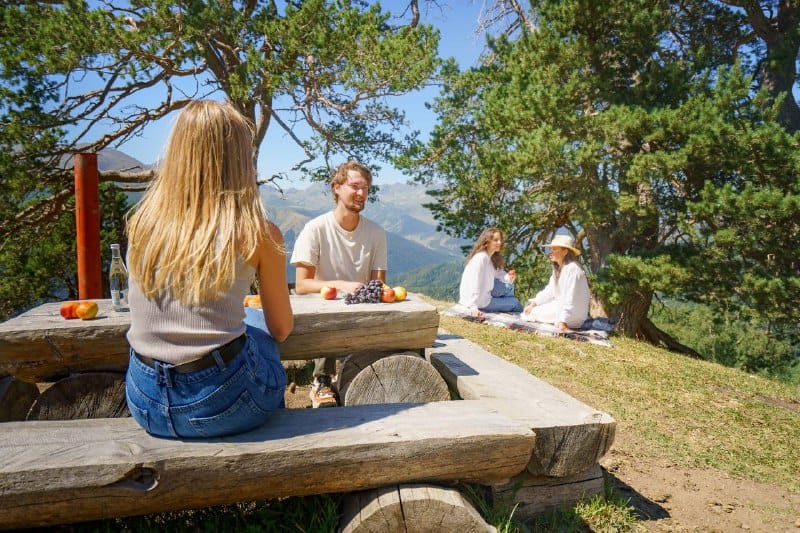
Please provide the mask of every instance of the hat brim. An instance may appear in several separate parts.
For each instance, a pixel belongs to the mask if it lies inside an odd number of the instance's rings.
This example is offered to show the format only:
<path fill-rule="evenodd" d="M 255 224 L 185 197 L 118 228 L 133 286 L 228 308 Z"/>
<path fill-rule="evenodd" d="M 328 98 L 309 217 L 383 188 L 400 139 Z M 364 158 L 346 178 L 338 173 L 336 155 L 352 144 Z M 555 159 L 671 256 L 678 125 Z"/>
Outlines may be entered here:
<path fill-rule="evenodd" d="M 543 245 L 542 248 L 550 248 L 555 247 L 560 248 L 567 249 L 571 251 L 578 257 L 582 254 L 581 253 L 578 249 L 571 247 L 558 244 L 553 245 L 549 244 L 547 245 Z"/>

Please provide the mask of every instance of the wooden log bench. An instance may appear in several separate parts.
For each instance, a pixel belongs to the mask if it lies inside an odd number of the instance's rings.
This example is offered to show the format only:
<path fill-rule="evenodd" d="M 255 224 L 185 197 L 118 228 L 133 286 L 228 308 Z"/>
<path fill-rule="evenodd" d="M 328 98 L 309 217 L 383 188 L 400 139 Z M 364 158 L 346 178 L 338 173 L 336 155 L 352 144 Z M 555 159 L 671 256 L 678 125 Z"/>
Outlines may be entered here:
<path fill-rule="evenodd" d="M 533 432 L 482 402 L 449 402 L 367 405 L 320 410 L 281 410 L 262 428 L 238 436 L 202 441 L 161 439 L 148 435 L 131 418 L 0 423 L 0 528 L 43 526 L 271 498 L 363 490 L 403 482 L 470 481 L 486 484 L 507 480 L 525 469 L 536 441 Z"/>
<path fill-rule="evenodd" d="M 380 512 L 384 518 L 395 512 L 398 501 L 416 502 L 422 488 L 404 494 L 397 484 L 470 481 L 491 485 L 498 497 L 514 496 L 521 505 L 516 515 L 523 517 L 599 492 L 603 476 L 596 464 L 613 442 L 615 423 L 613 418 L 586 405 L 467 340 L 443 332 L 429 336 L 430 312 L 438 325 L 438 315 L 430 305 L 411 301 L 404 311 L 399 304 L 345 306 L 315 298 L 293 298 L 298 335 L 316 336 L 326 353 L 385 351 L 381 326 L 398 333 L 398 349 L 421 349 L 449 386 L 464 400 L 416 404 L 373 404 L 322 410 L 294 410 L 280 412 L 262 428 L 236 437 L 206 441 L 167 440 L 149 436 L 130 419 L 111 419 L 0 423 L 0 528 L 30 527 L 208 506 L 256 499 L 380 489 L 389 493 L 363 493 L 358 497 L 373 507 L 381 502 L 393 507 Z M 63 325 L 50 313 L 50 324 L 36 345 L 40 355 L 22 354 L 19 328 L 0 327 L 0 350 L 15 345 L 14 358 L 0 351 L 0 364 L 26 377 L 50 376 L 77 369 L 96 371 L 112 360 L 91 345 L 91 329 L 82 332 L 84 345 L 66 358 L 56 356 L 72 342 L 59 326 Z M 352 531 L 369 530 L 376 515 L 351 514 L 346 525 Z M 353 379 L 365 371 L 383 372 L 373 367 L 381 358 L 364 357 L 355 367 Z M 442 510 L 458 499 L 430 487 L 442 501 L 429 503 Z M 117 324 L 116 333 L 99 335 L 98 344 L 112 346 L 111 338 L 125 337 Z M 308 348 L 289 348 L 287 359 L 300 352 L 309 357 Z M 425 334 L 413 334 L 411 324 L 423 322 Z M 322 340 L 326 335 L 316 328 L 328 328 L 336 342 Z M 24 360 L 30 361 L 36 368 L 25 371 Z M 318 311 L 297 312 L 305 305 Z M 474 513 L 459 513 L 465 520 Z"/>
<path fill-rule="evenodd" d="M 493 485 L 496 496 L 513 497 L 519 505 L 516 516 L 524 518 L 601 493 L 604 485 L 598 461 L 609 449 L 615 436 L 616 422 L 612 417 L 585 404 L 515 365 L 492 354 L 471 341 L 442 331 L 433 347 L 427 350 L 426 355 L 448 383 L 465 400 L 477 400 L 496 409 L 500 413 L 531 429 L 536 435 L 536 446 L 525 470 L 508 483 Z"/>

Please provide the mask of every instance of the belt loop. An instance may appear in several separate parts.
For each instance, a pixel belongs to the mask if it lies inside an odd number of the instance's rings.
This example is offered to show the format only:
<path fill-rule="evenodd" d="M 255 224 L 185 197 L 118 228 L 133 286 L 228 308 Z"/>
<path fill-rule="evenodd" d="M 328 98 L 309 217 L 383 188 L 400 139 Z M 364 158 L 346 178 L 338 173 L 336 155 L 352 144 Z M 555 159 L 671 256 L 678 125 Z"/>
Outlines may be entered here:
<path fill-rule="evenodd" d="M 216 349 L 211 352 L 211 355 L 214 359 L 217 365 L 221 371 L 225 371 L 226 369 L 226 365 L 218 349 Z"/>
<path fill-rule="evenodd" d="M 173 388 L 173 383 L 171 373 L 170 371 L 173 365 L 169 364 L 165 364 L 159 361 L 154 361 L 155 368 L 157 377 L 156 381 L 157 385 L 164 384 L 169 388 Z"/>

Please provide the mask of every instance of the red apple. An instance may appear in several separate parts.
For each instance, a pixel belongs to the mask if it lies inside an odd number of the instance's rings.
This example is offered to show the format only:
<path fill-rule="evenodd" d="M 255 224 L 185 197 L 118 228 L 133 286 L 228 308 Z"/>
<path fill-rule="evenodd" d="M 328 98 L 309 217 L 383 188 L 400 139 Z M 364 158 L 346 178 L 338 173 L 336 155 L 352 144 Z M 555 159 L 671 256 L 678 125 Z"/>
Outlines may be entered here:
<path fill-rule="evenodd" d="M 395 298 L 395 293 L 394 289 L 390 288 L 386 288 L 382 290 L 381 297 L 381 301 L 385 303 L 389 303 L 394 302 Z"/>
<path fill-rule="evenodd" d="M 331 300 L 335 299 L 337 294 L 337 290 L 335 287 L 323 286 L 320 291 L 322 297 L 327 300 Z"/>
<path fill-rule="evenodd" d="M 68 319 L 74 319 L 78 318 L 76 313 L 76 309 L 79 303 L 74 301 L 69 301 L 62 304 L 60 308 L 60 313 L 63 318 Z"/>

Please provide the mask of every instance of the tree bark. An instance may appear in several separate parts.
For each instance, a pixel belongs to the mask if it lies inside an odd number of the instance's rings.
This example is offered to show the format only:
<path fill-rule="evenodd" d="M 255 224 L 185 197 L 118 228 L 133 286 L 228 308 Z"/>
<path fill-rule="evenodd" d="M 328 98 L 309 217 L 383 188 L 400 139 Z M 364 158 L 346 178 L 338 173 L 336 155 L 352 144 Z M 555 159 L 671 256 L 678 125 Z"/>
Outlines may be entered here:
<path fill-rule="evenodd" d="M 616 331 L 625 336 L 638 339 L 660 347 L 698 359 L 702 359 L 701 355 L 693 349 L 682 344 L 676 339 L 667 333 L 659 329 L 648 317 L 649 309 L 651 304 L 653 293 L 648 291 L 646 292 L 638 292 L 617 306 L 612 307 L 604 306 L 607 316 L 617 322 Z"/>
<path fill-rule="evenodd" d="M 769 17 L 763 12 L 759 2 L 739 2 L 727 1 L 728 4 L 743 7 L 747 14 L 748 20 L 755 33 L 766 45 L 766 55 L 763 59 L 761 68 L 762 84 L 768 91 L 773 101 L 784 96 L 778 115 L 778 122 L 793 134 L 800 129 L 800 110 L 792 92 L 796 79 L 796 63 L 800 46 L 800 7 L 795 1 L 783 0 L 777 3 L 777 15 Z"/>

